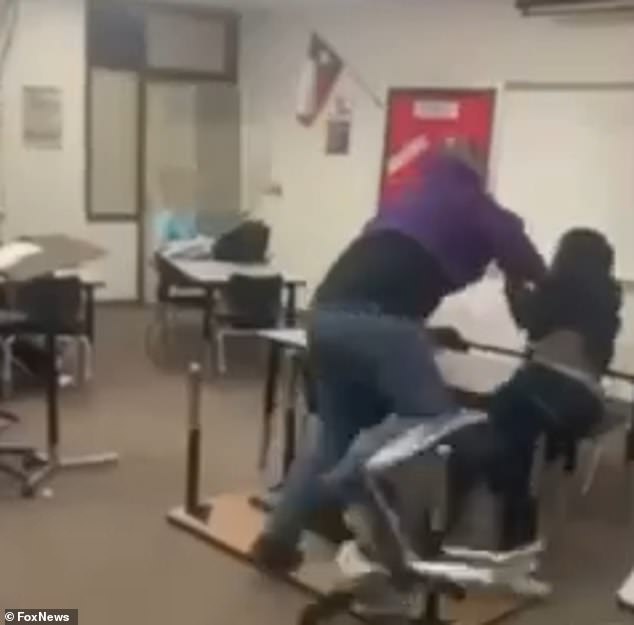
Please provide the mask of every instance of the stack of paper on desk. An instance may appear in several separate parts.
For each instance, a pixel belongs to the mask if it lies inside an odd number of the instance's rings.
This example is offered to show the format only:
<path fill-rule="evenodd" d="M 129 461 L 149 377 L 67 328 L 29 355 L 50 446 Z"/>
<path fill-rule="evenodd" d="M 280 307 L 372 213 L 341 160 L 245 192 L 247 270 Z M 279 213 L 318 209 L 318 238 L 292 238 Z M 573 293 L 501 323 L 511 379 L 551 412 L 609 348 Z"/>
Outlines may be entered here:
<path fill-rule="evenodd" d="M 10 271 L 15 266 L 25 259 L 40 253 L 43 250 L 37 245 L 27 241 L 15 241 L 0 247 L 0 272 Z"/>
<path fill-rule="evenodd" d="M 10 281 L 21 281 L 28 280 L 64 269 L 74 269 L 85 263 L 99 258 L 105 255 L 105 250 L 89 242 L 69 237 L 65 235 L 45 235 L 12 242 L 0 247 L 0 274 Z"/>

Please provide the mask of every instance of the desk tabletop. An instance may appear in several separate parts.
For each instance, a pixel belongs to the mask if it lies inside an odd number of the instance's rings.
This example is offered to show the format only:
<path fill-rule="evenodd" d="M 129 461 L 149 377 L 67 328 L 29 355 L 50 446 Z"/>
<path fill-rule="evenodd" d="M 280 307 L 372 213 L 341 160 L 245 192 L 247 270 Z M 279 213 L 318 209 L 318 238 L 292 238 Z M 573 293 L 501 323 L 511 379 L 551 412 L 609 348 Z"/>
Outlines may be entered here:
<path fill-rule="evenodd" d="M 195 260 L 187 259 L 172 259 L 163 257 L 165 261 L 189 280 L 193 282 L 212 285 L 227 283 L 232 275 L 237 274 L 256 277 L 274 275 L 281 275 L 286 283 L 299 286 L 305 283 L 304 279 L 282 269 L 273 263 L 253 264 L 244 264 L 227 262 L 210 259 Z"/>
<path fill-rule="evenodd" d="M 267 339 L 284 347 L 303 350 L 307 348 L 307 339 L 306 330 L 299 328 L 279 328 L 281 329 L 268 330 L 264 330 L 257 333 L 262 337 Z"/>

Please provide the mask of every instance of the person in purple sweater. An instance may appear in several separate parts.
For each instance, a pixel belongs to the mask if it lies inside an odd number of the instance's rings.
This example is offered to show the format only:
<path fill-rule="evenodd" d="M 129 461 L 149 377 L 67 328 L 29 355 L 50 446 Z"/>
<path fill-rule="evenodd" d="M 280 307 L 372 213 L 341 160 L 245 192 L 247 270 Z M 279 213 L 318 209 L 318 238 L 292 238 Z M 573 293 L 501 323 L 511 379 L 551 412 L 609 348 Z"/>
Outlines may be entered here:
<path fill-rule="evenodd" d="M 279 502 L 252 548 L 253 560 L 262 568 L 276 572 L 290 571 L 302 562 L 298 543 L 308 519 L 325 504 L 329 494 L 322 477 L 342 459 L 358 434 L 383 422 L 390 414 L 430 420 L 455 408 L 435 363 L 432 345 L 425 329 L 425 322 L 446 296 L 456 293 L 481 279 L 491 263 L 496 263 L 508 280 L 516 284 L 538 282 L 546 272 L 544 262 L 526 234 L 521 219 L 501 206 L 487 193 L 472 152 L 456 149 L 429 157 L 423 175 L 424 185 L 401 198 L 396 205 L 384 207 L 338 258 L 315 293 L 308 327 L 310 368 L 314 376 L 321 429 L 314 448 L 296 461 L 290 472 Z"/>

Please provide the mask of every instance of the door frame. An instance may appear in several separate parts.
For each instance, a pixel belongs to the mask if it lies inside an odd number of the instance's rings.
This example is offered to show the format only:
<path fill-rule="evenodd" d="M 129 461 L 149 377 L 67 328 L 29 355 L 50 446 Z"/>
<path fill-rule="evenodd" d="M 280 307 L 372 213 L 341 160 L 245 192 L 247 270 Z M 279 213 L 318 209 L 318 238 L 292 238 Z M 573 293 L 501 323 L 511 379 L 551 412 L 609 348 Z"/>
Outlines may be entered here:
<path fill-rule="evenodd" d="M 175 6 L 160 2 L 151 4 L 144 0 L 129 2 L 112 1 L 112 5 L 123 9 L 132 7 L 141 12 L 143 19 L 150 14 L 169 13 L 197 18 L 223 19 L 226 28 L 225 55 L 225 67 L 223 72 L 203 72 L 173 69 L 159 69 L 151 67 L 144 61 L 140 67 L 119 67 L 95 62 L 91 40 L 93 8 L 104 5 L 103 0 L 88 0 L 84 14 L 85 38 L 84 131 L 84 211 L 87 224 L 102 223 L 130 224 L 136 228 L 136 293 L 131 302 L 145 304 L 145 275 L 149 268 L 145 266 L 145 248 L 146 188 L 147 93 L 149 84 L 157 82 L 218 82 L 238 85 L 240 32 L 239 27 L 239 14 L 232 10 L 201 7 L 194 4 Z M 136 73 L 138 80 L 137 143 L 136 210 L 135 215 L 95 215 L 91 213 L 92 117 L 92 69 L 109 69 Z"/>

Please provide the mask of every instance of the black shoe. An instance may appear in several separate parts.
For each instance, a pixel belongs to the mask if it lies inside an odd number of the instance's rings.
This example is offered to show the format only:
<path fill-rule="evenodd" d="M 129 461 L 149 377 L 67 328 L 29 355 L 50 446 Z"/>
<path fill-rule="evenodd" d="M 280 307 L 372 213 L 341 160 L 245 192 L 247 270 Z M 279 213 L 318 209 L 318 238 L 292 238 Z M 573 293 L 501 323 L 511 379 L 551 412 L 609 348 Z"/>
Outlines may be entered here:
<path fill-rule="evenodd" d="M 353 539 L 354 535 L 345 523 L 342 510 L 339 506 L 331 505 L 323 506 L 323 507 L 315 513 L 308 523 L 308 529 L 329 541 L 337 545 Z"/>
<path fill-rule="evenodd" d="M 299 568 L 303 560 L 302 554 L 300 550 L 270 535 L 265 534 L 261 534 L 256 540 L 252 546 L 250 552 L 251 557 L 255 565 L 261 570 L 278 575 L 282 575 L 290 573 Z"/>

